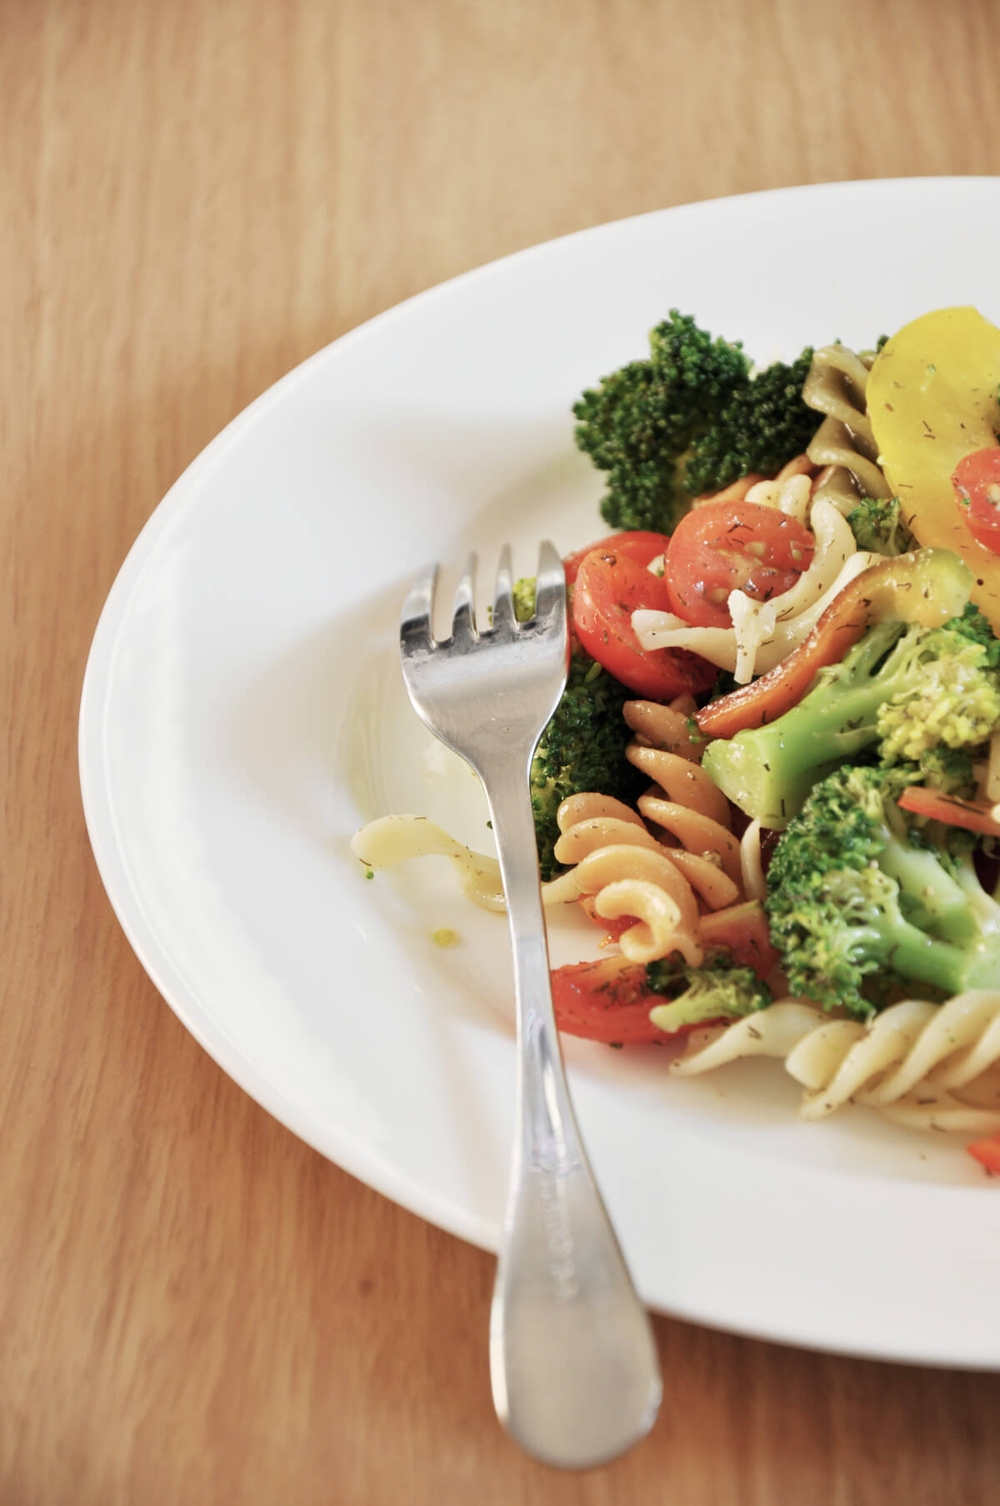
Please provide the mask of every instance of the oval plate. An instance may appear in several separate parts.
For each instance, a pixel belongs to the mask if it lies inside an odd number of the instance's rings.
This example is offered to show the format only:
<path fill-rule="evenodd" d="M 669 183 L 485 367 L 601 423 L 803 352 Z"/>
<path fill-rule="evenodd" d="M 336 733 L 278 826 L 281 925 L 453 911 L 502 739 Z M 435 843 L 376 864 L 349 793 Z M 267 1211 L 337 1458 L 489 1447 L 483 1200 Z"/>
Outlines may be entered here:
<path fill-rule="evenodd" d="M 464 904 L 447 863 L 434 858 L 368 884 L 346 844 L 371 815 L 409 809 L 435 816 L 481 847 L 489 840 L 476 782 L 439 753 L 404 703 L 396 668 L 397 605 L 416 568 L 433 557 L 456 564 L 475 545 L 491 573 L 500 541 L 512 536 L 519 570 L 531 571 L 540 536 L 567 550 L 601 535 L 600 478 L 574 449 L 571 405 L 583 387 L 646 349 L 646 331 L 675 306 L 765 361 L 837 338 L 863 347 L 929 307 L 969 302 L 999 317 L 1000 180 L 959 179 L 827 185 L 696 204 L 586 231 L 481 268 L 389 311 L 316 355 L 262 396 L 215 440 L 173 487 L 134 545 L 107 600 L 88 662 L 80 724 L 81 779 L 88 827 L 104 885 L 132 946 L 163 996 L 225 1071 L 301 1138 L 387 1196 L 469 1241 L 495 1249 L 506 1184 L 514 1072 L 505 923 Z M 815 1126 L 796 1118 L 797 1089 L 775 1063 L 744 1063 L 701 1081 L 669 1081 L 659 1051 L 614 1052 L 572 1040 L 565 1049 L 582 1129 L 640 1289 L 652 1307 L 707 1324 L 783 1341 L 880 1357 L 980 1367 L 1000 1366 L 1000 1195 L 952 1137 L 906 1134 L 860 1108 Z M 570 916 L 553 924 L 556 961 L 580 957 L 593 940 Z M 442 952 L 431 935 L 452 926 L 462 943 Z"/>

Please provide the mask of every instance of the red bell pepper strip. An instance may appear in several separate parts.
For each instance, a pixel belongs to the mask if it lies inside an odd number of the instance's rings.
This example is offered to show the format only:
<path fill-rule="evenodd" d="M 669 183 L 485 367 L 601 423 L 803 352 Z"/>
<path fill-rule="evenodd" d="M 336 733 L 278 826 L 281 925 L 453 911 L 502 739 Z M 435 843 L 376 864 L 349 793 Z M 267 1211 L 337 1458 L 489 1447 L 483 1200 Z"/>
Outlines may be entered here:
<path fill-rule="evenodd" d="M 921 786 L 907 786 L 900 795 L 897 802 L 901 808 L 911 813 L 970 831 L 991 836 L 1000 836 L 1000 824 L 993 814 L 996 807 L 989 802 L 968 800 Z"/>
<path fill-rule="evenodd" d="M 1000 1135 L 973 1142 L 967 1148 L 968 1152 L 986 1168 L 991 1174 L 1000 1175 Z"/>
<path fill-rule="evenodd" d="M 937 627 L 962 612 L 972 584 L 971 572 L 951 551 L 926 549 L 884 560 L 863 571 L 830 603 L 806 638 L 775 668 L 749 684 L 708 704 L 695 718 L 700 732 L 709 737 L 731 738 L 740 731 L 755 728 L 776 720 L 801 700 L 822 668 L 838 663 L 874 622 L 893 618 L 903 622 Z"/>

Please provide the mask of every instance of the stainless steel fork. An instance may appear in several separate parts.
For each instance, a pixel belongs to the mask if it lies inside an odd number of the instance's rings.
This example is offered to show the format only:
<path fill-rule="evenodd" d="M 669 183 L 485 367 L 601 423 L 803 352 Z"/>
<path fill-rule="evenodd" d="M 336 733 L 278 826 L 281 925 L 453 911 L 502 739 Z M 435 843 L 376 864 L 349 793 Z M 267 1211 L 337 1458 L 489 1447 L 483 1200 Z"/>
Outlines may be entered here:
<path fill-rule="evenodd" d="M 474 767 L 485 787 L 502 874 L 514 960 L 518 1053 L 515 1144 L 490 1323 L 490 1360 L 494 1402 L 500 1420 L 525 1451 L 554 1466 L 583 1469 L 612 1459 L 643 1437 L 654 1422 L 661 1398 L 661 1379 L 650 1321 L 637 1296 L 584 1151 L 569 1097 L 554 1020 L 529 783 L 530 765 L 539 739 L 565 688 L 569 658 L 565 579 L 558 553 L 546 542 L 540 550 L 535 617 L 519 625 L 512 600 L 510 551 L 501 554 L 490 628 L 477 630 L 474 597 L 475 557 L 471 555 L 457 591 L 450 639 L 435 642 L 432 621 L 436 566 L 425 571 L 406 598 L 400 623 L 403 678 L 414 707 L 430 730 Z"/>

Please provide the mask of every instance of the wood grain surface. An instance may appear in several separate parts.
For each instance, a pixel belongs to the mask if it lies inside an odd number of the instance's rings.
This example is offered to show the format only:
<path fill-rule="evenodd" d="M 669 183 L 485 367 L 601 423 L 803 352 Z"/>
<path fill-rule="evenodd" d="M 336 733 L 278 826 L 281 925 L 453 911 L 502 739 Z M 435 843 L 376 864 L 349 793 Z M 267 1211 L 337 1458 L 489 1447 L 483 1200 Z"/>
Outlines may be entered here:
<path fill-rule="evenodd" d="M 0 466 L 5 836 L 0 874 L 0 1502 L 5 1506 L 185 1503 L 398 1506 L 402 1503 L 637 1503 L 964 1506 L 1000 1500 L 1000 1376 L 898 1367 L 805 1353 L 657 1319 L 667 1390 L 655 1433 L 626 1460 L 574 1478 L 521 1458 L 493 1418 L 484 1350 L 493 1262 L 382 1199 L 298 1142 L 220 1073 L 159 998 L 124 941 L 94 869 L 82 818 L 74 755 L 84 658 L 101 605 L 129 545 L 172 481 L 225 422 L 293 364 L 369 316 L 450 275 L 540 240 L 626 214 L 761 187 L 846 178 L 1000 171 L 995 7 L 986 0 L 699 0 L 0 0 Z"/>

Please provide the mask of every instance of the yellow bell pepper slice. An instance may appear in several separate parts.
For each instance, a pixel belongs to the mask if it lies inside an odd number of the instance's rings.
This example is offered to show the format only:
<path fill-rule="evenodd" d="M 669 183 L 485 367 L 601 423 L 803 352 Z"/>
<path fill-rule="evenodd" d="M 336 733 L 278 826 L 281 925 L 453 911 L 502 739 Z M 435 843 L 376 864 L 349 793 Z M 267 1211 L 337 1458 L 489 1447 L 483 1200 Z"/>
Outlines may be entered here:
<path fill-rule="evenodd" d="M 902 516 L 922 546 L 952 549 L 971 567 L 975 580 L 971 595 L 1000 635 L 1000 558 L 974 539 L 956 502 L 951 478 L 960 460 L 971 452 L 996 445 L 1000 426 L 1000 330 L 970 306 L 935 310 L 907 324 L 887 342 L 872 365 L 867 392 L 868 412 L 887 479 L 900 500 Z"/>

